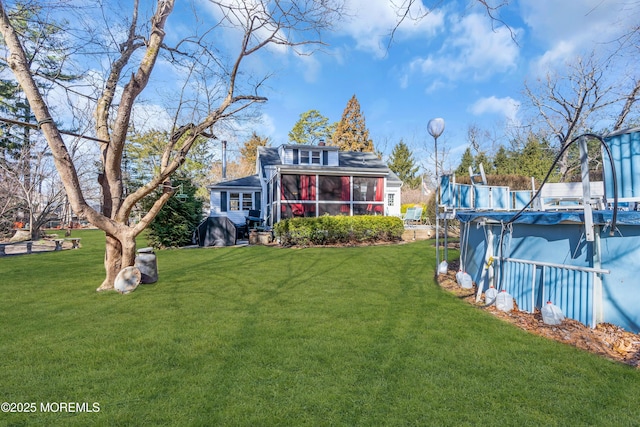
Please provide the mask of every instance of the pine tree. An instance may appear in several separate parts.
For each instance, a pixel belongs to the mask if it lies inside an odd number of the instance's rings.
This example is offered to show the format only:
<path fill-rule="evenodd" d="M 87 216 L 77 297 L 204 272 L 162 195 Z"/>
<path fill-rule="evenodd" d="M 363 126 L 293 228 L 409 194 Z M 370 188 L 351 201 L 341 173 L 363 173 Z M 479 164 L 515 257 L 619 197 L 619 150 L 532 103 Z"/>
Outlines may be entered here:
<path fill-rule="evenodd" d="M 388 162 L 389 167 L 409 188 L 413 189 L 418 188 L 421 182 L 421 178 L 416 176 L 420 166 L 416 166 L 413 158 L 413 154 L 403 140 L 401 140 L 393 149 Z"/>
<path fill-rule="evenodd" d="M 196 195 L 197 187 L 190 178 L 183 175 L 174 179 L 173 184 L 178 189 L 175 195 L 169 199 L 151 223 L 149 227 L 148 239 L 152 246 L 156 248 L 178 247 L 188 245 L 192 243 L 192 236 L 195 230 L 202 219 L 203 200 Z M 158 191 L 151 200 L 146 201 L 149 206 L 162 194 Z"/>
<path fill-rule="evenodd" d="M 496 153 L 493 160 L 494 169 L 496 174 L 500 175 L 513 174 L 515 169 L 514 167 L 511 154 L 504 146 L 501 146 Z"/>
<path fill-rule="evenodd" d="M 245 169 L 247 174 L 255 173 L 255 169 L 257 154 L 258 147 L 263 146 L 268 146 L 270 141 L 268 137 L 261 137 L 254 131 L 249 139 L 242 146 L 239 151 L 240 151 L 242 167 Z"/>
<path fill-rule="evenodd" d="M 461 161 L 458 167 L 455 171 L 455 177 L 465 176 L 469 176 L 469 167 L 472 167 L 474 163 L 474 158 L 471 152 L 471 148 L 468 146 L 462 156 Z"/>
<path fill-rule="evenodd" d="M 474 170 L 479 170 L 481 163 L 486 174 L 493 174 L 495 171 L 493 165 L 493 161 L 489 158 L 485 152 L 481 151 L 474 157 Z"/>
<path fill-rule="evenodd" d="M 343 151 L 351 151 L 374 152 L 374 146 L 373 142 L 369 137 L 369 131 L 366 127 L 365 119 L 360 110 L 360 104 L 354 94 L 348 102 L 341 119 L 337 126 L 332 138 L 331 145 L 337 146 Z"/>
<path fill-rule="evenodd" d="M 537 181 L 542 181 L 548 172 L 555 158 L 555 154 L 548 141 L 535 135 L 530 135 L 527 139 L 526 143 L 518 157 L 517 162 L 519 167 L 518 174 L 525 176 L 533 176 Z M 551 182 L 559 180 L 559 172 L 557 169 L 550 177 Z"/>
<path fill-rule="evenodd" d="M 299 119 L 291 130 L 288 135 L 290 141 L 299 144 L 314 144 L 322 139 L 329 139 L 335 129 L 335 124 L 331 125 L 328 123 L 329 119 L 323 116 L 316 110 L 310 110 L 301 114 Z"/>

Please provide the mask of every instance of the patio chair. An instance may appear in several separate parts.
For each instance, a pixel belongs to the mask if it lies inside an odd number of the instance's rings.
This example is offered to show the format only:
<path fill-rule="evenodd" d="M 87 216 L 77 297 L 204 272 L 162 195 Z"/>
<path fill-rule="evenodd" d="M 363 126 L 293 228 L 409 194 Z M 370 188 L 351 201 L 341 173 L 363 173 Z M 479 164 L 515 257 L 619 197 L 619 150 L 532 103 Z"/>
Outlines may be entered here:
<path fill-rule="evenodd" d="M 261 217 L 261 211 L 259 210 L 249 210 L 248 214 L 249 215 L 245 217 L 246 219 L 246 225 L 247 231 L 251 229 L 255 229 L 256 228 L 261 227 L 264 221 Z"/>
<path fill-rule="evenodd" d="M 422 213 L 423 209 L 420 205 L 420 207 L 416 207 L 414 213 L 414 221 L 416 225 L 418 225 L 422 223 Z"/>
<path fill-rule="evenodd" d="M 411 208 L 407 208 L 407 210 L 402 218 L 405 226 L 410 226 L 415 225 L 420 223 L 420 219 L 422 212 L 422 207 L 413 207 Z"/>

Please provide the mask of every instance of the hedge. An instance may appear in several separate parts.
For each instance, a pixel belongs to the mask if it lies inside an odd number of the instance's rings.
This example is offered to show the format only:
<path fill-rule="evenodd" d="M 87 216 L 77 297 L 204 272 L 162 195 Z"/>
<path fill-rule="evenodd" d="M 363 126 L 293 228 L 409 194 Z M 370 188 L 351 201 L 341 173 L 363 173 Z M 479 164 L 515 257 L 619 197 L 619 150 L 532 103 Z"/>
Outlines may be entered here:
<path fill-rule="evenodd" d="M 282 246 L 304 246 L 346 244 L 356 244 L 397 241 L 401 240 L 404 229 L 402 221 L 399 217 L 386 216 L 332 216 L 326 215 L 319 217 L 300 217 L 283 220 L 276 224 L 273 230 L 276 238 Z"/>

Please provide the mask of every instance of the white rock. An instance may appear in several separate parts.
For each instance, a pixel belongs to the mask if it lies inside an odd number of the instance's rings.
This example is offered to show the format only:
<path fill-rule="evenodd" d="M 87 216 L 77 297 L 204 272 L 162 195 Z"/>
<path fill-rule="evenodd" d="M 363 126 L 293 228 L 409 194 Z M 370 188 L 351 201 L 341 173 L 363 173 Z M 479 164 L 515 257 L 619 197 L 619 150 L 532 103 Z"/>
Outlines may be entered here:
<path fill-rule="evenodd" d="M 130 266 L 123 269 L 119 272 L 115 280 L 114 286 L 117 291 L 122 294 L 127 294 L 133 291 L 140 284 L 141 278 L 141 273 L 138 268 L 134 266 Z"/>

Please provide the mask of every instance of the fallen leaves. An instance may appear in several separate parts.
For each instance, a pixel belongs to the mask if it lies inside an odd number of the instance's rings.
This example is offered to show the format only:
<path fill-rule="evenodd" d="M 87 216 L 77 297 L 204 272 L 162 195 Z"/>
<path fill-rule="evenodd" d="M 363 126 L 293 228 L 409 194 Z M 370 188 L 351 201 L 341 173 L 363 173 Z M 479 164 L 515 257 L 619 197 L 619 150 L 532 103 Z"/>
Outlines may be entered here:
<path fill-rule="evenodd" d="M 482 307 L 490 313 L 531 333 L 561 342 L 605 357 L 609 359 L 636 367 L 640 367 L 640 335 L 629 332 L 615 325 L 604 323 L 599 324 L 593 329 L 573 319 L 566 319 L 559 325 L 548 325 L 543 322 L 540 311 L 536 309 L 534 313 L 519 311 L 517 307 L 511 312 L 503 312 L 496 309 L 495 305 L 484 307 L 484 302 L 476 303 L 475 298 L 477 289 L 475 285 L 472 289 L 462 289 L 456 281 L 455 270 L 449 270 L 446 275 L 438 275 L 438 281 L 440 286 L 476 307 Z M 457 268 L 456 263 L 451 263 L 450 268 Z"/>

